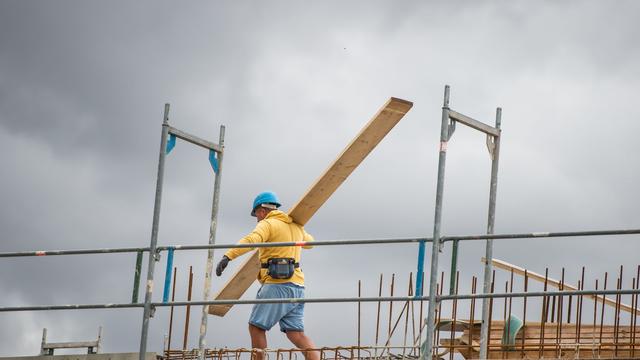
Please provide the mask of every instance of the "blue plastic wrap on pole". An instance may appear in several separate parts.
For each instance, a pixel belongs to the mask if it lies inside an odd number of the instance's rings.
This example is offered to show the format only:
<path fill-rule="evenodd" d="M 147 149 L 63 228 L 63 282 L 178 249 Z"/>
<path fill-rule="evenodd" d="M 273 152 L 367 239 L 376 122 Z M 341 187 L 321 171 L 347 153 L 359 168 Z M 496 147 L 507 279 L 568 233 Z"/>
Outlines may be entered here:
<path fill-rule="evenodd" d="M 176 144 L 176 135 L 174 134 L 170 134 L 169 137 L 166 148 L 166 154 L 168 154 L 172 151 Z"/>
<path fill-rule="evenodd" d="M 175 248 L 172 247 L 168 248 L 167 263 L 165 277 L 165 281 L 163 295 L 163 303 L 167 303 L 168 302 L 169 294 L 171 283 L 171 276 L 173 265 L 173 261 L 174 249 Z"/>
<path fill-rule="evenodd" d="M 216 157 L 216 153 L 214 150 L 210 150 L 209 153 L 209 161 L 215 173 L 217 174 L 219 169 L 218 161 Z"/>
<path fill-rule="evenodd" d="M 424 267 L 425 247 L 425 241 L 420 241 L 419 245 L 418 262 L 417 271 L 415 297 L 422 297 L 422 288 Z"/>

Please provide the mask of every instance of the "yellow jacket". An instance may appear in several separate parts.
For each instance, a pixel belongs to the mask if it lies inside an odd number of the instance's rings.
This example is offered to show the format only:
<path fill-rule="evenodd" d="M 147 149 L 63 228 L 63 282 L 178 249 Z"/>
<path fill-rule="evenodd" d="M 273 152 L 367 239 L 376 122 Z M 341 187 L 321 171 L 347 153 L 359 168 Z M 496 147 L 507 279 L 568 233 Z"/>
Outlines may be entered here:
<path fill-rule="evenodd" d="M 304 230 L 303 226 L 293 222 L 292 218 L 280 210 L 271 210 L 263 220 L 259 222 L 253 231 L 238 242 L 240 244 L 249 244 L 273 242 L 308 242 L 313 241 L 313 237 Z M 310 245 L 302 245 L 298 246 L 276 247 L 262 247 L 258 248 L 260 262 L 264 264 L 271 258 L 294 258 L 296 262 L 300 262 L 301 247 L 308 249 L 313 247 Z M 292 282 L 304 287 L 304 275 L 300 268 L 296 268 L 293 276 L 289 279 L 274 279 L 267 275 L 267 269 L 261 269 L 258 275 L 258 279 L 260 283 L 281 283 Z M 225 254 L 228 258 L 232 260 L 254 249 L 252 248 L 237 248 L 228 250 Z"/>

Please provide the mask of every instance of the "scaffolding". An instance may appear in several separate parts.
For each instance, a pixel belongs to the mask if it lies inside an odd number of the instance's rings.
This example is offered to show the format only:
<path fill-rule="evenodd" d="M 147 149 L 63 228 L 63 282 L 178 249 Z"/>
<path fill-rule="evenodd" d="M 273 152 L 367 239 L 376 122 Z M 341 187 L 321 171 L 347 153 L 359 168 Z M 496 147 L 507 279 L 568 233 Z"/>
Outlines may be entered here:
<path fill-rule="evenodd" d="M 595 290 L 584 290 L 584 277 L 577 287 L 567 287 L 563 278 L 557 291 L 548 291 L 549 279 L 545 280 L 544 292 L 527 292 L 528 272 L 524 272 L 525 292 L 513 292 L 513 268 L 511 272 L 511 286 L 506 285 L 503 293 L 496 293 L 492 251 L 494 240 L 561 238 L 587 236 L 638 235 L 640 229 L 616 229 L 612 230 L 502 234 L 494 234 L 496 192 L 500 139 L 501 108 L 497 108 L 495 128 L 448 108 L 450 87 L 446 85 L 442 114 L 434 229 L 432 237 L 315 241 L 313 246 L 335 246 L 397 244 L 418 244 L 418 267 L 415 279 L 415 292 L 411 291 L 407 296 L 372 296 L 321 298 L 250 300 L 210 300 L 213 253 L 215 249 L 301 246 L 298 242 L 237 245 L 220 245 L 215 243 L 224 143 L 225 127 L 221 125 L 218 144 L 204 140 L 177 129 L 169 125 L 169 104 L 165 105 L 162 127 L 151 239 L 149 247 L 30 251 L 0 253 L 0 258 L 92 254 L 135 253 L 136 265 L 131 303 L 49 305 L 0 307 L 0 312 L 139 308 L 143 310 L 139 355 L 141 360 L 145 357 L 150 319 L 157 308 L 180 306 L 203 306 L 198 349 L 180 352 L 180 359 L 196 359 L 241 358 L 242 353 L 250 357 L 257 349 L 205 349 L 208 305 L 275 303 L 358 303 L 405 302 L 407 321 L 409 304 L 426 301 L 428 305 L 427 319 L 423 325 L 421 313 L 418 334 L 413 334 L 411 344 L 398 347 L 388 343 L 378 347 L 378 338 L 374 346 L 361 346 L 359 335 L 357 347 L 320 348 L 326 358 L 352 358 L 392 358 L 391 348 L 401 349 L 403 358 L 441 358 L 448 353 L 452 360 L 455 352 L 467 358 L 530 358 L 536 351 L 539 357 L 560 356 L 572 347 L 573 353 L 585 359 L 589 351 L 595 356 L 606 354 L 620 358 L 634 356 L 637 347 L 636 326 L 640 276 L 640 267 L 630 289 L 622 285 L 622 268 L 615 289 L 606 290 L 606 284 L 599 290 L 597 280 Z M 215 173 L 209 240 L 207 245 L 159 246 L 157 242 L 166 155 L 174 148 L 177 138 L 208 150 L 210 163 Z M 440 231 L 447 145 L 455 129 L 457 122 L 487 134 L 487 145 L 492 161 L 487 231 L 484 235 L 443 236 Z M 207 263 L 204 282 L 203 301 L 168 301 L 174 252 L 207 250 Z M 482 293 L 477 293 L 477 278 L 473 279 L 470 294 L 458 294 L 457 252 L 460 241 L 486 241 Z M 563 299 L 578 299 L 580 312 L 574 319 L 580 323 L 582 316 L 582 300 L 588 296 L 596 297 L 594 314 L 597 312 L 598 297 L 602 297 L 601 320 L 593 322 L 592 327 L 574 324 L 570 326 L 575 337 L 562 337 L 563 316 L 571 316 L 570 303 L 568 313 L 563 312 Z M 155 266 L 162 252 L 167 252 L 167 264 L 162 302 L 153 302 L 153 289 Z M 440 251 L 448 241 L 452 244 L 452 253 L 449 295 L 443 295 L 444 273 L 439 273 L 438 263 Z M 541 298 L 541 322 L 526 323 L 526 299 Z M 524 301 L 524 324 L 519 324 L 512 337 L 512 301 L 515 297 Z M 428 297 L 423 294 L 425 243 L 432 243 L 432 255 Z M 149 256 L 144 302 L 138 302 L 138 285 L 140 280 L 142 256 L 146 252 Z M 613 327 L 603 324 L 606 295 L 616 295 L 612 305 L 616 310 Z M 622 299 L 625 295 L 631 297 L 631 313 L 628 325 L 621 325 L 619 314 L 623 306 Z M 494 321 L 492 307 L 494 299 L 504 299 L 503 319 Z M 470 301 L 470 319 L 459 319 L 456 310 L 460 301 Z M 277 359 L 292 356 L 294 350 L 264 350 Z M 442 318 L 442 302 L 452 302 L 452 315 L 448 318 Z M 474 319 L 475 301 L 482 298 L 482 309 L 479 321 Z M 585 344 L 579 341 L 590 335 L 593 341 L 599 325 L 599 341 Z M 166 358 L 171 359 L 178 355 L 167 348 Z M 538 337 L 528 336 L 527 330 L 537 331 Z M 442 337 L 441 332 L 450 332 L 449 338 Z M 563 324 L 567 330 L 570 320 Z M 553 310 L 547 311 L 551 302 Z M 427 339 L 422 342 L 423 332 Z M 414 283 L 410 280 L 410 290 Z"/>

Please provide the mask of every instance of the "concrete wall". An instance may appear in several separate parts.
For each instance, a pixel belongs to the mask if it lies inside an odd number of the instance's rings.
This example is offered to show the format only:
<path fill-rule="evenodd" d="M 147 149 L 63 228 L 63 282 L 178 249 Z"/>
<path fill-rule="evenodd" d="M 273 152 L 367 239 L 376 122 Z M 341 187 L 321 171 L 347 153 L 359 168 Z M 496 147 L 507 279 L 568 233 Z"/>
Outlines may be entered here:
<path fill-rule="evenodd" d="M 139 356 L 139 353 L 119 353 L 87 354 L 58 355 L 36 356 L 8 357 L 0 357 L 0 360 L 138 360 Z M 156 353 L 146 353 L 145 360 L 156 360 Z"/>

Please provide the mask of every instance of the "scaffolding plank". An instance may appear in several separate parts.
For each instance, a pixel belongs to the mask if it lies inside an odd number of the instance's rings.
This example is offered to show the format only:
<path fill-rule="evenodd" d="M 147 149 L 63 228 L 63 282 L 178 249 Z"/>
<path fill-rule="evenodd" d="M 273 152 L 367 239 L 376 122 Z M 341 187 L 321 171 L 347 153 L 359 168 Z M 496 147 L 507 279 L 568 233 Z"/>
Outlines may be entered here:
<path fill-rule="evenodd" d="M 384 105 L 364 127 L 332 164 L 288 213 L 298 224 L 305 225 L 316 212 L 385 136 L 402 118 L 411 109 L 413 102 L 391 97 Z M 215 297 L 215 300 L 230 299 L 239 299 L 256 279 L 260 268 L 258 251 L 255 251 L 236 273 L 225 285 Z M 223 316 L 231 309 L 232 305 L 210 305 L 208 311 L 211 315 Z"/>

